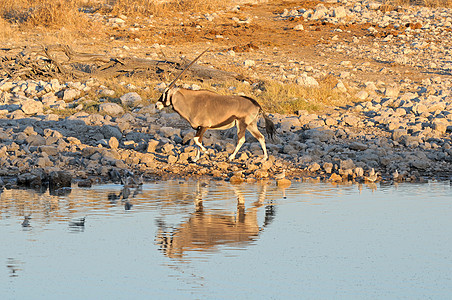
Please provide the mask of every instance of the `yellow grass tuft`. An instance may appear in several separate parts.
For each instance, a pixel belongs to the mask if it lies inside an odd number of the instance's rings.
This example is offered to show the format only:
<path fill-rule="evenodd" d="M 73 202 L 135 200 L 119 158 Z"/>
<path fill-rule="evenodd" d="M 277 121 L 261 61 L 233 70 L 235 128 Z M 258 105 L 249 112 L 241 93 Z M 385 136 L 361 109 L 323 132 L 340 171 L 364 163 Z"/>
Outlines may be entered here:
<path fill-rule="evenodd" d="M 78 1 L 72 0 L 68 1 L 62 0 L 0 0 L 1 13 L 2 17 L 14 23 L 27 24 L 33 26 L 43 26 L 45 27 L 60 26 L 69 24 L 74 25 L 81 21 L 82 21 L 83 15 L 78 9 L 80 5 Z"/>
<path fill-rule="evenodd" d="M 0 17 L 0 39 L 4 40 L 8 38 L 11 38 L 14 34 L 14 30 L 11 25 L 10 23 L 9 23 L 4 19 Z"/>
<path fill-rule="evenodd" d="M 124 14 L 132 17 L 153 15 L 158 16 L 167 16 L 169 12 L 174 14 L 176 12 L 209 12 L 207 11 L 222 9 L 232 2 L 231 0 L 180 0 L 168 1 L 156 0 L 152 1 L 146 0 L 115 0 L 112 6 L 112 13 L 119 14 Z"/>

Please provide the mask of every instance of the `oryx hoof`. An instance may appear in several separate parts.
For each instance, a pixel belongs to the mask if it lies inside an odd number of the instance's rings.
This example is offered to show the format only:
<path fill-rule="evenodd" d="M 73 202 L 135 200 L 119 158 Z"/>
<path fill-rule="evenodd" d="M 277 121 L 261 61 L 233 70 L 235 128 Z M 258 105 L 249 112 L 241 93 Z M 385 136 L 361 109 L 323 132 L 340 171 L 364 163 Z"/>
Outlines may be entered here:
<path fill-rule="evenodd" d="M 228 161 L 231 161 L 235 159 L 235 154 L 234 156 L 232 155 L 228 157 Z"/>
<path fill-rule="evenodd" d="M 192 157 L 190 158 L 191 162 L 195 163 L 200 159 L 200 155 L 195 156 L 197 157 Z"/>

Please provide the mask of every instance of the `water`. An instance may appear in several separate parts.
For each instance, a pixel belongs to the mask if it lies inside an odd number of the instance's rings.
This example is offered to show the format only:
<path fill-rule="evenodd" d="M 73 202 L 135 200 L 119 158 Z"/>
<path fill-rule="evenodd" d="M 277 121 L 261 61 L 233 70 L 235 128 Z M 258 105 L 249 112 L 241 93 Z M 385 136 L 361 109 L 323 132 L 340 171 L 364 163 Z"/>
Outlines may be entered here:
<path fill-rule="evenodd" d="M 452 190 L 449 183 L 403 184 L 396 186 L 335 186 L 327 184 L 296 183 L 284 190 L 273 185 L 243 184 L 238 186 L 220 182 L 203 183 L 194 181 L 170 181 L 143 185 L 141 190 L 131 189 L 126 202 L 121 195 L 121 185 L 96 186 L 89 189 L 75 188 L 67 196 L 50 196 L 48 192 L 40 194 L 29 190 L 4 190 L 0 197 L 0 299 L 161 299 L 295 299 L 450 299 L 452 291 Z M 31 216 L 27 222 L 23 216 Z"/>

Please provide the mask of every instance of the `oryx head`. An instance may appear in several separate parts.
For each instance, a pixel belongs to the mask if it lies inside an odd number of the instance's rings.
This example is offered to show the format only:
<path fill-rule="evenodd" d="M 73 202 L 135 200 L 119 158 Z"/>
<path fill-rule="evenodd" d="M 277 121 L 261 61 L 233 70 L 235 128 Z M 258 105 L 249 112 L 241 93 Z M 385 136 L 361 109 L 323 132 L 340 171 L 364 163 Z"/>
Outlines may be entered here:
<path fill-rule="evenodd" d="M 208 48 L 205 50 L 200 54 L 182 70 L 182 71 L 168 86 L 164 91 L 160 97 L 156 104 L 156 108 L 160 110 L 171 105 L 171 98 L 172 94 L 177 90 L 173 88 L 176 82 L 186 70 L 202 56 L 209 48 Z"/>
<path fill-rule="evenodd" d="M 156 103 L 156 108 L 159 110 L 164 109 L 162 108 L 167 107 L 171 105 L 170 96 L 169 98 L 169 93 L 170 89 L 169 88 L 165 88 L 164 92 L 162 94 L 159 99 Z"/>

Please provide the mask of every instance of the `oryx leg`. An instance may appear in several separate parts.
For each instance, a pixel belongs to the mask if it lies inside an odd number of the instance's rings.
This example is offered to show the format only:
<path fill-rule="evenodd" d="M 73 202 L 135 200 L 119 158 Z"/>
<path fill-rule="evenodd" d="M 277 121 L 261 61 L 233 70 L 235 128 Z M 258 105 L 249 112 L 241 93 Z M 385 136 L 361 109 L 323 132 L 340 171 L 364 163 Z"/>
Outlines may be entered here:
<path fill-rule="evenodd" d="M 234 151 L 229 157 L 229 161 L 233 160 L 235 157 L 237 153 L 243 144 L 244 144 L 245 140 L 246 127 L 247 127 L 246 123 L 243 121 L 237 121 L 236 126 L 237 124 L 237 134 L 238 138 L 236 147 Z"/>
<path fill-rule="evenodd" d="M 250 133 L 258 140 L 262 148 L 264 156 L 263 159 L 264 161 L 268 159 L 267 149 L 266 148 L 265 139 L 258 129 L 257 125 L 257 121 L 253 121 L 247 128 Z"/>
<path fill-rule="evenodd" d="M 194 138 L 193 137 L 194 142 L 198 147 L 196 156 L 194 160 L 193 161 L 195 162 L 199 160 L 201 150 L 204 154 L 207 150 L 202 144 L 202 137 L 205 132 L 208 129 L 205 127 L 199 127 L 197 131 Z"/>

